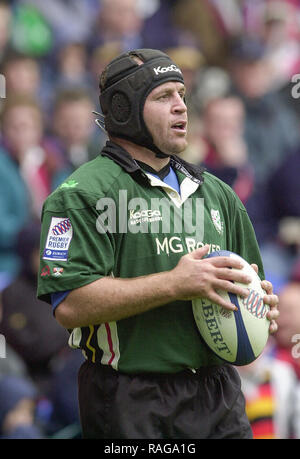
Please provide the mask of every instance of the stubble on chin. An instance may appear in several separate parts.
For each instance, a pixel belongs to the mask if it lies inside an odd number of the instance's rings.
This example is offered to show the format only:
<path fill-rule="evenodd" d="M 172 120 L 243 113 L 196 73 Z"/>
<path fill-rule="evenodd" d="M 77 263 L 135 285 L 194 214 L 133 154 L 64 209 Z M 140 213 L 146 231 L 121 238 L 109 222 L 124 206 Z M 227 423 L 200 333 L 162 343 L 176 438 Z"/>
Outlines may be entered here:
<path fill-rule="evenodd" d="M 186 149 L 188 145 L 187 141 L 178 143 L 174 142 L 158 142 L 161 144 L 156 146 L 164 153 L 168 154 L 169 155 L 177 155 L 184 152 Z"/>

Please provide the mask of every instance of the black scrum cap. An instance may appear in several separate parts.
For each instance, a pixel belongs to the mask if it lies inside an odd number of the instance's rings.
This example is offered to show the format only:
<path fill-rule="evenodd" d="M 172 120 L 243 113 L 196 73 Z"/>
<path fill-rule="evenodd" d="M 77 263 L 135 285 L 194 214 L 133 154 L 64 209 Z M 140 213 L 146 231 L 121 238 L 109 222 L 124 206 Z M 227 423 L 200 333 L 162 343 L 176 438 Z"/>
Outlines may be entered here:
<path fill-rule="evenodd" d="M 103 72 L 100 78 L 100 103 L 103 114 L 105 118 L 105 127 L 108 133 L 114 136 L 127 139 L 139 145 L 145 146 L 155 152 L 162 157 L 166 156 L 153 143 L 152 137 L 145 124 L 143 116 L 143 112 L 145 101 L 149 93 L 156 87 L 168 81 L 177 81 L 184 84 L 183 76 L 181 71 L 171 59 L 164 53 L 158 50 L 146 49 L 137 49 L 123 54 L 111 61 Z M 137 57 L 142 61 L 141 65 L 133 58 Z"/>

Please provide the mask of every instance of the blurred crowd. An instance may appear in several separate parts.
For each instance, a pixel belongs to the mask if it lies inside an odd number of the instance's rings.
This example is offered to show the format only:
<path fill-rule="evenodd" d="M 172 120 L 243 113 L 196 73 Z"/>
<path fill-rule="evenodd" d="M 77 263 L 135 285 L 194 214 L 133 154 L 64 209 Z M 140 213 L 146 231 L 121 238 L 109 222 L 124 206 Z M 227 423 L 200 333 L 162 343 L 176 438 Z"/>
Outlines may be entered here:
<path fill-rule="evenodd" d="M 99 75 L 107 63 L 121 52 L 136 48 L 156 48 L 167 52 L 183 71 L 186 85 L 189 114 L 189 146 L 183 157 L 189 161 L 201 164 L 232 187 L 243 202 L 252 220 L 261 250 L 267 279 L 271 281 L 280 299 L 279 331 L 270 339 L 263 355 L 252 364 L 239 369 L 255 438 L 300 438 L 300 100 L 300 0 L 0 0 L 0 335 L 5 338 L 5 349 L 0 352 L 0 438 L 81 438 L 77 405 L 77 371 L 83 359 L 82 354 L 68 348 L 68 333 L 56 323 L 49 306 L 36 299 L 41 209 L 45 198 L 76 168 L 99 153 L 106 140 L 106 135 L 95 123 L 94 111 L 99 111 Z"/>

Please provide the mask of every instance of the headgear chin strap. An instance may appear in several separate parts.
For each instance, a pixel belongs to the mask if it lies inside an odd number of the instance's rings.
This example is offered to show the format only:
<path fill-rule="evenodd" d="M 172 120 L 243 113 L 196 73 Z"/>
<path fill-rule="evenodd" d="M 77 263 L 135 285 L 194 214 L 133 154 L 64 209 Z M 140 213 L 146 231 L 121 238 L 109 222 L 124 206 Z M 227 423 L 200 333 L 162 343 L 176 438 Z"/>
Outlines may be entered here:
<path fill-rule="evenodd" d="M 170 156 L 163 152 L 153 143 L 153 139 L 144 121 L 143 112 L 145 101 L 149 93 L 156 87 L 168 81 L 177 81 L 184 84 L 183 76 L 181 71 L 171 59 L 164 53 L 158 50 L 146 49 L 139 49 L 128 52 L 122 54 L 111 62 L 106 68 L 102 74 L 100 80 L 100 103 L 105 122 L 105 128 L 108 133 L 113 136 L 124 138 L 149 149 L 155 152 L 157 156 L 162 158 Z M 137 57 L 143 62 L 140 66 L 133 57 Z"/>

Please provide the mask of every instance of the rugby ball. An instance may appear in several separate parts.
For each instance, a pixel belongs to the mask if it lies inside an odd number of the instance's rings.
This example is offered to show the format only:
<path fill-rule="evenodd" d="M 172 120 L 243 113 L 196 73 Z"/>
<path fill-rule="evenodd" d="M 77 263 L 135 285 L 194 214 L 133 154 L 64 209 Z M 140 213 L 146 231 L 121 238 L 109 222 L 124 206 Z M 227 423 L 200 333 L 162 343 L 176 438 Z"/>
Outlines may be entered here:
<path fill-rule="evenodd" d="M 250 276 L 252 280 L 249 284 L 238 284 L 245 287 L 249 290 L 249 294 L 247 298 L 242 297 L 219 289 L 218 294 L 238 307 L 238 311 L 232 311 L 225 309 L 205 298 L 199 298 L 192 301 L 193 312 L 196 324 L 202 337 L 211 350 L 219 357 L 223 360 L 234 365 L 246 365 L 252 362 L 261 354 L 268 340 L 270 323 L 266 316 L 270 307 L 263 302 L 263 297 L 266 293 L 261 287 L 261 280 L 249 263 L 237 254 L 229 251 L 215 251 L 207 257 L 226 256 L 238 258 L 244 265 L 242 270 Z"/>

